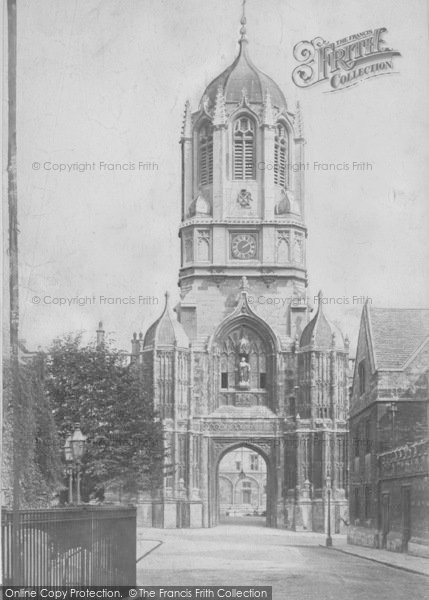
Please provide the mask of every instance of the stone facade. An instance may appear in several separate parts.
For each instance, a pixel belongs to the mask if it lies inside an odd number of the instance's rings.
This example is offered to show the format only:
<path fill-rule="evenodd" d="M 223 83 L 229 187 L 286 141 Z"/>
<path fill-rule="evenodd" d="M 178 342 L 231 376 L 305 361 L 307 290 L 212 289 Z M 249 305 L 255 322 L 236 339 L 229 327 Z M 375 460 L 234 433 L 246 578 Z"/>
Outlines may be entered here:
<path fill-rule="evenodd" d="M 350 528 L 347 536 L 350 543 L 392 550 L 426 554 L 429 543 L 427 512 L 429 494 L 428 477 L 427 435 L 429 398 L 428 391 L 429 351 L 429 309 L 394 309 L 372 308 L 367 304 L 363 311 L 358 342 L 352 391 L 350 415 Z"/>
<path fill-rule="evenodd" d="M 227 453 L 243 446 L 265 459 L 267 474 L 267 525 L 292 529 L 325 531 L 327 522 L 327 491 L 330 487 L 333 531 L 340 531 L 347 516 L 347 383 L 348 343 L 324 315 L 320 295 L 317 315 L 309 322 L 310 310 L 306 302 L 306 229 L 304 211 L 304 170 L 291 171 L 290 163 L 304 163 L 304 142 L 300 110 L 292 113 L 279 86 L 254 66 L 248 54 L 245 24 L 242 26 L 239 53 L 233 64 L 208 86 L 195 113 L 186 103 L 181 141 L 182 155 L 182 176 L 181 265 L 179 275 L 181 301 L 173 312 L 167 296 L 165 310 L 144 336 L 132 338 L 132 361 L 141 368 L 164 424 L 168 461 L 176 467 L 165 479 L 163 488 L 140 502 L 142 522 L 162 526 L 210 527 L 217 524 L 220 516 L 218 464 Z"/>
<path fill-rule="evenodd" d="M 397 447 L 392 451 L 386 452 L 379 455 L 380 469 L 380 489 L 382 529 L 380 543 L 390 550 L 397 551 L 407 551 L 411 554 L 429 557 L 429 439 L 424 439 L 417 442 Z"/>

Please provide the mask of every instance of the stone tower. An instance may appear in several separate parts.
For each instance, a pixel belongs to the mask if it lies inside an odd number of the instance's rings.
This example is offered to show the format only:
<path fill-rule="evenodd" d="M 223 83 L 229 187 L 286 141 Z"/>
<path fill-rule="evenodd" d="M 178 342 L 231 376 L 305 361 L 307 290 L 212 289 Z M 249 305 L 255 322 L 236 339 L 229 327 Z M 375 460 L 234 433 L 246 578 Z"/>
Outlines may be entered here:
<path fill-rule="evenodd" d="M 196 112 L 186 103 L 181 139 L 182 171 L 181 264 L 179 274 L 181 301 L 173 312 L 167 296 L 164 311 L 144 336 L 132 340 L 132 360 L 143 369 L 144 379 L 163 422 L 169 462 L 175 466 L 174 473 L 166 477 L 162 489 L 154 491 L 151 498 L 140 496 L 140 512 L 143 523 L 167 527 L 216 526 L 219 516 L 219 463 L 228 452 L 244 446 L 261 455 L 267 466 L 267 524 L 271 526 L 323 531 L 327 520 L 326 489 L 330 487 L 335 527 L 340 528 L 340 516 L 345 516 L 345 430 L 347 349 L 340 332 L 326 320 L 321 308 L 309 324 L 306 297 L 306 230 L 304 218 L 304 170 L 290 167 L 305 163 L 301 111 L 291 112 L 278 85 L 254 65 L 249 57 L 245 15 L 242 15 L 238 55 L 231 65 L 207 86 Z"/>
<path fill-rule="evenodd" d="M 306 263 L 305 256 L 306 229 L 304 219 L 304 169 L 293 170 L 292 165 L 304 164 L 304 144 L 301 115 L 290 111 L 282 91 L 274 81 L 253 65 L 249 56 L 245 22 L 243 18 L 238 56 L 230 66 L 207 86 L 196 113 L 186 104 L 181 140 L 182 154 L 182 184 L 181 261 L 179 284 L 181 289 L 180 318 L 192 342 L 197 344 L 211 335 L 213 322 L 220 321 L 231 309 L 231 295 L 238 290 L 241 277 L 247 276 L 254 301 L 254 310 L 270 324 L 283 339 L 300 333 L 305 312 Z"/>

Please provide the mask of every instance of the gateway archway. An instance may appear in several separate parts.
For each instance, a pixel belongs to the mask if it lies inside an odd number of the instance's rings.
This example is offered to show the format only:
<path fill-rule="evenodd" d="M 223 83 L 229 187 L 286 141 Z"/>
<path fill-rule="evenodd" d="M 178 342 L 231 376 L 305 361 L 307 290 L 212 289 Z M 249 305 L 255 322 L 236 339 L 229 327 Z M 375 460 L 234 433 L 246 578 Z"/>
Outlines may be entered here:
<path fill-rule="evenodd" d="M 211 491 L 209 497 L 209 526 L 215 526 L 229 518 L 233 521 L 233 517 L 243 519 L 243 523 L 252 517 L 260 519 L 261 525 L 276 526 L 277 482 L 275 475 L 274 452 L 275 445 L 274 440 L 257 442 L 244 440 L 212 440 L 212 458 L 209 479 Z"/>
<path fill-rule="evenodd" d="M 267 466 L 264 458 L 260 453 L 245 446 L 241 446 L 226 452 L 220 460 L 218 470 L 218 494 L 219 522 L 223 524 L 266 525 L 267 486 Z"/>

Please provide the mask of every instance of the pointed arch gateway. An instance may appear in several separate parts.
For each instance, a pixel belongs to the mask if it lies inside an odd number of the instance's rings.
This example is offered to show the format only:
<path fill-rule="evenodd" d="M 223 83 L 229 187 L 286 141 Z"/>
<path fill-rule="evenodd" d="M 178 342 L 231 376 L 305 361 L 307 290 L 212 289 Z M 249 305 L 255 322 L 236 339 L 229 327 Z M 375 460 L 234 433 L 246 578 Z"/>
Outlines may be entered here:
<path fill-rule="evenodd" d="M 266 466 L 266 504 L 265 524 L 269 527 L 277 527 L 277 496 L 279 487 L 278 478 L 276 474 L 276 458 L 279 442 L 273 439 L 232 439 L 225 438 L 223 439 L 212 439 L 210 445 L 210 461 L 213 466 L 209 474 L 209 496 L 211 500 L 209 506 L 208 525 L 212 527 L 218 525 L 220 521 L 220 481 L 222 476 L 219 471 L 220 464 L 225 456 L 237 449 L 244 448 L 251 450 L 259 456 L 264 462 Z"/>

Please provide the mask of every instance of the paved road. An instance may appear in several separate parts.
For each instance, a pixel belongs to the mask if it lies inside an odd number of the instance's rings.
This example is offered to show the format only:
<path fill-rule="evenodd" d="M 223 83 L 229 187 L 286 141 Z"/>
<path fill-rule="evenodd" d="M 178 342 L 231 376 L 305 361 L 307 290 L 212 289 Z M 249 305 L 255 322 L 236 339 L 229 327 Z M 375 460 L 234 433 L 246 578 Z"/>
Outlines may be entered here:
<path fill-rule="evenodd" d="M 183 530 L 169 530 L 149 529 L 139 530 L 138 557 L 142 556 L 158 544 L 153 541 L 142 541 L 149 538 L 163 541 L 159 547 L 138 562 L 137 580 L 139 585 L 272 585 L 274 600 L 393 600 L 416 599 L 429 597 L 429 578 L 406 572 L 322 547 L 324 536 L 310 533 L 296 533 L 256 526 L 250 525 L 221 525 L 213 529 Z M 344 544 L 344 538 L 334 538 L 334 544 Z"/>

